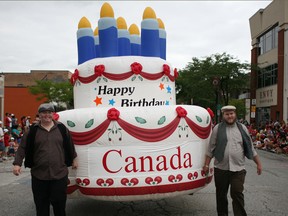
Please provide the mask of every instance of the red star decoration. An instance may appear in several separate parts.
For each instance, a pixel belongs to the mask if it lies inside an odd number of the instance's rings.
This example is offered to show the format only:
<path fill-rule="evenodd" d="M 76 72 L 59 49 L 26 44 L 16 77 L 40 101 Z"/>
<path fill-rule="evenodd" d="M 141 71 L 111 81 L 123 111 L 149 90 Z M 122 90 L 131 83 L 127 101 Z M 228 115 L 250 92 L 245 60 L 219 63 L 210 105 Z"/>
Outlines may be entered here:
<path fill-rule="evenodd" d="M 99 98 L 98 95 L 94 101 L 96 104 L 97 107 L 99 104 L 102 104 L 102 98 Z"/>
<path fill-rule="evenodd" d="M 161 82 L 159 86 L 162 91 L 164 88 L 164 84 L 162 83 Z"/>

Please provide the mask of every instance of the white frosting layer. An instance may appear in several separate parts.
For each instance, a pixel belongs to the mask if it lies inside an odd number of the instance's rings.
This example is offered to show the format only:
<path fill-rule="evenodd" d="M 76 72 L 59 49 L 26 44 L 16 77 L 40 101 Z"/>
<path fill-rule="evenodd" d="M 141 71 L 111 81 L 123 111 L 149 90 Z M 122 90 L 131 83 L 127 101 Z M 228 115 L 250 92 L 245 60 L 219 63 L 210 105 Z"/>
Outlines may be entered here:
<path fill-rule="evenodd" d="M 87 108 L 70 110 L 59 112 L 59 120 L 66 125 L 71 132 L 78 156 L 79 166 L 76 172 L 69 172 L 70 186 L 78 185 L 79 196 L 88 196 L 95 199 L 121 201 L 151 199 L 171 197 L 181 194 L 188 194 L 196 191 L 207 185 L 207 176 L 201 172 L 211 131 L 211 119 L 207 110 L 201 107 L 184 105 L 180 107 L 188 114 L 180 117 L 179 122 L 173 124 L 179 117 L 179 106 L 175 105 L 167 107 L 149 107 L 137 108 L 133 107 L 127 108 L 119 107 L 115 109 L 119 111 L 119 119 L 115 118 L 104 125 L 107 120 L 109 111 L 114 110 L 107 107 L 99 108 Z M 159 138 L 166 134 L 165 138 L 157 140 L 150 140 L 151 137 Z M 154 191 L 154 185 L 159 189 L 160 193 Z M 205 137 L 200 137 L 203 132 L 207 132 Z M 107 192 L 103 192 L 103 188 L 107 188 Z M 208 175 L 211 179 L 212 171 Z M 194 123 L 190 125 L 188 120 Z"/>
<path fill-rule="evenodd" d="M 170 80 L 168 76 L 164 75 L 156 79 L 155 78 L 147 79 L 140 74 L 134 74 L 122 80 L 118 80 L 119 76 L 131 71 L 131 64 L 136 62 L 142 65 L 142 72 L 152 76 L 163 72 L 163 65 L 166 64 L 170 67 L 170 75 L 174 78 L 174 72 L 172 66 L 164 60 L 157 57 L 127 56 L 119 57 L 97 58 L 88 61 L 78 66 L 79 76 L 85 78 L 93 76 L 95 66 L 100 65 L 105 65 L 105 72 L 113 77 L 118 77 L 116 81 L 104 76 L 105 74 L 88 83 L 82 83 L 79 78 L 74 86 L 74 107 L 77 108 L 100 107 L 142 107 L 176 105 L 175 92 L 175 82 Z"/>

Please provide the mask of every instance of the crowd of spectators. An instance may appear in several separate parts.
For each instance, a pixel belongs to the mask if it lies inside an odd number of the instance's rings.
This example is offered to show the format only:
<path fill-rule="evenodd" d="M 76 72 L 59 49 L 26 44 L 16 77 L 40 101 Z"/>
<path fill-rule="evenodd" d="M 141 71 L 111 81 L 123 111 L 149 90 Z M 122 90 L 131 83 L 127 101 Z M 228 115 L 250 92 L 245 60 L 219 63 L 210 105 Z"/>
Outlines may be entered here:
<path fill-rule="evenodd" d="M 7 160 L 10 157 L 14 157 L 17 150 L 24 132 L 28 130 L 31 124 L 38 120 L 36 115 L 35 121 L 31 121 L 31 120 L 30 116 L 22 116 L 19 122 L 18 118 L 13 114 L 11 113 L 6 113 L 5 116 L 3 123 L 0 119 L 0 162 L 3 162 L 3 160 Z"/>
<path fill-rule="evenodd" d="M 252 140 L 256 149 L 259 149 L 272 152 L 275 153 L 282 154 L 280 153 L 288 154 L 288 123 L 285 123 L 285 121 L 280 122 L 276 121 L 270 121 L 260 125 L 257 129 L 254 124 L 248 125 L 247 123 L 246 125 L 252 138 Z"/>
<path fill-rule="evenodd" d="M 258 128 L 253 124 L 248 124 L 248 122 L 242 119 L 238 120 L 247 126 L 253 142 L 255 148 L 276 153 L 281 153 L 288 154 L 288 122 L 283 121 L 281 122 L 276 121 L 272 121 L 261 124 Z M 20 143 L 23 133 L 29 129 L 30 125 L 34 123 L 40 119 L 37 115 L 32 122 L 30 116 L 22 116 L 19 122 L 18 119 L 15 115 L 10 113 L 6 113 L 5 117 L 4 122 L 0 121 L 0 162 L 7 159 L 10 156 L 14 156 Z"/>

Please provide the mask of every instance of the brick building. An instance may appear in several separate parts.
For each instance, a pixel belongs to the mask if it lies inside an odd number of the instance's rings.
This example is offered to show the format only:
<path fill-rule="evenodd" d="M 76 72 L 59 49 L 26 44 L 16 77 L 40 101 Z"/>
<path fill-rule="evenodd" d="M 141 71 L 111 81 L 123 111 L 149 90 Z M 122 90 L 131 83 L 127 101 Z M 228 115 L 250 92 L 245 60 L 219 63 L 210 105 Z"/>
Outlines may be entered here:
<path fill-rule="evenodd" d="M 277 120 L 280 121 L 288 119 L 288 109 L 287 105 L 288 101 L 288 32 L 287 33 L 288 25 L 288 1 L 278 0 L 274 0 L 264 9 L 260 9 L 249 19 L 252 44 L 251 57 L 251 62 L 252 66 L 251 75 L 251 122 L 254 122 L 258 125 L 271 120 L 273 121 Z"/>
<path fill-rule="evenodd" d="M 45 101 L 38 101 L 36 96 L 31 94 L 29 90 L 29 86 L 32 86 L 36 84 L 35 80 L 50 80 L 54 82 L 63 82 L 68 80 L 71 76 L 71 71 L 63 71 L 41 70 L 31 70 L 30 73 L 2 73 L 1 75 L 4 79 L 4 96 L 0 102 L 1 104 L 0 109 L 1 107 L 1 120 L 3 120 L 6 112 L 15 114 L 19 121 L 22 116 L 31 116 L 32 121 L 36 114 L 38 106 Z"/>

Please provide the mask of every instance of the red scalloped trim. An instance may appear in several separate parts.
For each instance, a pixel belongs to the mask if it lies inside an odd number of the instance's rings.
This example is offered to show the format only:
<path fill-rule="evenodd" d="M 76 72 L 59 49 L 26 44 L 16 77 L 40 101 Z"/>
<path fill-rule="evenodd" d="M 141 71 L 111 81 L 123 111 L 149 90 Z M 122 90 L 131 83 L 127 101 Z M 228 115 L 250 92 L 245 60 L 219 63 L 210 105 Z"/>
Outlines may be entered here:
<path fill-rule="evenodd" d="M 67 186 L 67 191 L 66 192 L 67 194 L 71 194 L 77 190 L 78 190 L 78 185 L 69 185 L 71 186 Z"/>
<path fill-rule="evenodd" d="M 85 195 L 104 196 L 117 196 L 146 195 L 150 194 L 167 193 L 179 191 L 185 191 L 203 187 L 211 182 L 213 176 L 209 176 L 208 178 L 203 178 L 198 180 L 187 182 L 170 184 L 166 185 L 142 186 L 144 187 L 119 187 L 107 188 L 109 187 L 101 188 L 86 188 L 78 186 L 77 186 L 79 191 L 83 194 Z M 67 194 L 74 193 L 75 189 L 75 185 L 71 185 L 73 186 L 68 186 Z"/>
<path fill-rule="evenodd" d="M 86 145 L 91 143 L 95 141 L 104 134 L 109 126 L 111 121 L 116 121 L 122 128 L 124 130 L 132 136 L 140 140 L 148 142 L 156 142 L 161 141 L 165 139 L 171 135 L 176 130 L 179 123 L 181 117 L 183 117 L 192 131 L 201 139 L 205 139 L 209 137 L 211 130 L 211 120 L 208 126 L 202 127 L 198 125 L 186 116 L 179 116 L 179 110 L 182 113 L 187 113 L 186 110 L 181 107 L 177 107 L 178 114 L 172 122 L 165 126 L 161 128 L 153 129 L 149 129 L 138 127 L 129 123 L 125 121 L 119 117 L 120 113 L 117 109 L 113 108 L 108 110 L 107 119 L 98 126 L 90 131 L 82 132 L 75 132 L 71 131 L 71 133 L 73 140 L 76 145 Z M 111 118 L 111 113 L 113 114 L 113 118 Z"/>

